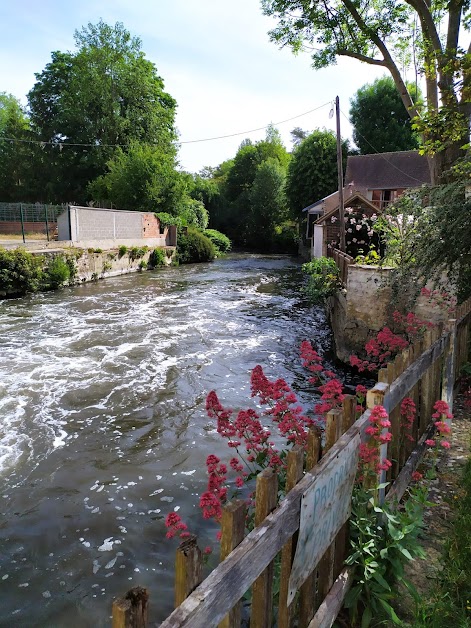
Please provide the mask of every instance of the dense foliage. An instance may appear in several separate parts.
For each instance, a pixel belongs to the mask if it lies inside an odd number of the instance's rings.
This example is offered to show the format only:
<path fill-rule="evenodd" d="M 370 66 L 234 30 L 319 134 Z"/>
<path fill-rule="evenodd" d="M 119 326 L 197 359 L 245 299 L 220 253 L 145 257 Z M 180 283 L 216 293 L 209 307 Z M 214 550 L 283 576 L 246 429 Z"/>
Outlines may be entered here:
<path fill-rule="evenodd" d="M 341 285 L 338 266 L 332 258 L 320 257 L 302 265 L 302 271 L 308 275 L 308 281 L 305 290 L 308 297 L 314 303 L 324 303 L 327 298 L 334 295 Z"/>
<path fill-rule="evenodd" d="M 21 199 L 22 189 L 22 179 L 25 173 L 28 156 L 27 145 L 21 142 L 15 143 L 8 141 L 4 138 L 28 139 L 28 121 L 24 111 L 18 100 L 11 95 L 3 92 L 0 97 L 0 198 L 4 201 L 16 201 Z"/>
<path fill-rule="evenodd" d="M 210 239 L 201 232 L 193 228 L 189 227 L 186 233 L 180 233 L 177 242 L 177 258 L 178 262 L 183 264 L 187 263 L 204 262 L 211 261 L 215 258 L 216 250 Z"/>
<path fill-rule="evenodd" d="M 288 168 L 286 187 L 286 194 L 292 217 L 296 220 L 302 219 L 301 210 L 305 207 L 338 190 L 337 149 L 335 134 L 329 131 L 316 130 L 300 143 L 293 152 L 293 156 Z M 348 148 L 348 144 L 345 140 L 342 144 L 343 156 L 345 166 Z"/>
<path fill-rule="evenodd" d="M 57 255 L 45 259 L 43 255 L 35 255 L 21 248 L 10 250 L 0 247 L 0 295 L 7 296 L 15 296 L 42 290 L 56 289 L 73 279 L 75 272 L 75 260 L 73 256 Z"/>
<path fill-rule="evenodd" d="M 278 45 L 289 46 L 295 52 L 306 49 L 311 50 L 314 68 L 323 68 L 335 63 L 338 57 L 350 57 L 371 65 L 383 67 L 389 72 L 406 110 L 419 132 L 424 134 L 423 148 L 435 156 L 431 171 L 434 182 L 438 182 L 451 165 L 462 153 L 462 147 L 469 142 L 469 115 L 471 111 L 471 66 L 468 52 L 460 46 L 460 31 L 470 27 L 467 0 L 458 0 L 447 4 L 434 2 L 390 2 L 386 0 L 367 0 L 360 5 L 352 0 L 318 2 L 314 3 L 301 0 L 262 0 L 263 12 L 278 19 L 278 24 L 269 34 Z M 416 107 L 403 77 L 409 69 L 424 75 L 426 86 L 426 107 Z"/>
<path fill-rule="evenodd" d="M 459 302 L 471 295 L 471 201 L 466 192 L 467 182 L 457 182 L 446 185 L 427 187 L 409 191 L 388 207 L 375 224 L 375 230 L 379 231 L 386 244 L 385 262 L 395 267 L 395 280 L 397 296 L 403 298 L 409 290 L 416 294 L 429 279 L 439 283 L 445 281 L 446 286 L 455 285 L 458 289 Z"/>
<path fill-rule="evenodd" d="M 227 236 L 220 232 L 214 229 L 207 229 L 203 232 L 206 237 L 210 239 L 213 244 L 219 252 L 224 253 L 230 251 L 231 247 L 231 241 Z"/>
<path fill-rule="evenodd" d="M 410 117 L 406 111 L 392 79 L 388 77 L 383 77 L 375 80 L 372 84 L 367 84 L 360 88 L 351 100 L 350 113 L 350 121 L 353 126 L 353 139 L 361 154 L 395 151 L 402 151 L 418 148 L 418 136 L 412 129 Z M 414 102 L 417 103 L 417 90 L 415 85 L 408 84 L 408 89 Z"/>

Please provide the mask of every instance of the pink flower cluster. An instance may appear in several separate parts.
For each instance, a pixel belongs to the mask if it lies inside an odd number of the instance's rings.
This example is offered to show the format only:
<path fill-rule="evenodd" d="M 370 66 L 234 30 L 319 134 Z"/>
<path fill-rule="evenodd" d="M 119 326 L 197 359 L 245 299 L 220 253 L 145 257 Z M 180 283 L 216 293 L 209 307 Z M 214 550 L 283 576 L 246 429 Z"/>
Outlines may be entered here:
<path fill-rule="evenodd" d="M 446 449 L 450 449 L 450 444 L 446 437 L 452 432 L 450 426 L 446 423 L 445 419 L 452 419 L 453 415 L 450 413 L 448 404 L 445 402 L 440 400 L 435 403 L 433 409 L 436 411 L 432 414 L 432 418 L 437 420 L 434 422 L 438 435 L 436 439 L 429 439 L 424 442 L 431 447 L 438 445 Z"/>
<path fill-rule="evenodd" d="M 380 459 L 380 445 L 391 441 L 392 435 L 388 430 L 391 426 L 386 409 L 382 406 L 378 405 L 372 409 L 369 419 L 369 425 L 365 433 L 370 436 L 369 441 L 360 445 L 361 480 L 367 471 L 378 473 L 383 470 L 386 471 L 392 466 L 391 462 L 386 458 Z"/>
<path fill-rule="evenodd" d="M 167 529 L 166 538 L 170 539 L 178 535 L 182 539 L 186 538 L 190 536 L 187 525 L 183 522 L 180 516 L 176 512 L 172 512 L 167 515 L 165 521 L 165 525 Z"/>
<path fill-rule="evenodd" d="M 365 350 L 367 355 L 367 359 L 362 359 L 355 355 L 350 355 L 350 364 L 356 367 L 360 372 L 367 371 L 373 372 L 381 368 L 394 359 L 396 355 L 408 347 L 412 341 L 418 338 L 423 334 L 425 330 L 433 326 L 433 324 L 418 318 L 414 313 L 410 312 L 404 315 L 397 311 L 393 312 L 393 319 L 395 324 L 401 331 L 401 333 L 394 333 L 389 327 L 385 327 L 372 339 L 366 343 Z"/>
<path fill-rule="evenodd" d="M 411 398 L 407 397 L 402 401 L 400 409 L 401 419 L 401 434 L 404 434 L 405 438 L 410 441 L 414 443 L 414 439 L 412 435 L 412 431 L 416 414 L 416 406 L 414 401 Z"/>
<path fill-rule="evenodd" d="M 404 315 L 397 311 L 396 310 L 393 314 L 394 323 L 405 333 L 409 341 L 413 341 L 420 337 L 428 329 L 433 328 L 433 323 L 418 318 L 414 313 L 410 312 Z"/>
<path fill-rule="evenodd" d="M 268 405 L 271 407 L 263 413 L 270 418 L 274 425 L 276 425 L 281 436 L 285 437 L 288 442 L 305 446 L 307 437 L 307 429 L 313 425 L 313 420 L 303 414 L 301 406 L 299 404 L 296 396 L 288 385 L 283 379 L 279 379 L 273 382 L 266 377 L 261 366 L 257 365 L 253 370 L 251 376 L 251 391 L 252 397 L 258 396 L 262 405 Z"/>
<path fill-rule="evenodd" d="M 429 303 L 430 303 L 445 311 L 447 314 L 451 315 L 455 312 L 457 303 L 457 298 L 449 293 L 445 289 L 437 290 L 431 290 L 425 287 L 421 291 L 422 295 L 428 298 Z"/>
<path fill-rule="evenodd" d="M 309 378 L 309 382 L 315 385 L 320 384 L 319 389 L 321 393 L 321 403 L 315 405 L 315 414 L 322 415 L 331 410 L 340 406 L 344 399 L 341 383 L 333 372 L 325 369 L 322 363 L 322 359 L 314 349 L 309 341 L 304 341 L 301 345 L 301 355 L 303 362 L 303 366 L 313 373 L 313 377 Z"/>
<path fill-rule="evenodd" d="M 403 337 L 393 333 L 389 327 L 385 327 L 377 334 L 376 338 L 372 339 L 365 344 L 365 350 L 369 359 L 362 360 L 355 355 L 350 355 L 350 364 L 358 368 L 361 373 L 366 370 L 372 372 L 377 370 L 389 362 L 401 351 L 408 347 L 409 343 Z"/>

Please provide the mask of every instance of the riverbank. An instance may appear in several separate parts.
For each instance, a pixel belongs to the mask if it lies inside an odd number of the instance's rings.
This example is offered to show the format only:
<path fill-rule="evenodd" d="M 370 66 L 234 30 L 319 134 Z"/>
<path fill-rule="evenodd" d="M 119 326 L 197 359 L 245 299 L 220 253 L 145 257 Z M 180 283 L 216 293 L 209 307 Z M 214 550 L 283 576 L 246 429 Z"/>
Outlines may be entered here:
<path fill-rule="evenodd" d="M 141 271 L 172 264 L 176 255 L 176 247 L 149 247 L 150 239 L 136 242 L 132 240 L 112 247 L 108 244 L 107 248 L 96 246 L 97 242 L 86 242 L 81 246 L 60 245 L 56 242 L 43 242 L 43 249 L 38 245 L 28 248 L 14 246 L 6 247 L 0 246 L 0 258 L 2 269 L 0 280 L 0 297 L 20 296 L 26 293 L 56 289 L 64 285 L 72 285 Z"/>
<path fill-rule="evenodd" d="M 401 591 L 397 611 L 403 622 L 404 627 L 415 628 L 446 628 L 471 625 L 471 549 L 469 538 L 471 519 L 471 465 L 470 461 L 471 429 L 471 410 L 465 405 L 463 395 L 457 395 L 454 404 L 454 416 L 449 450 L 443 450 L 438 462 L 436 479 L 430 481 L 428 498 L 430 505 L 425 509 L 424 518 L 425 526 L 421 541 L 426 557 L 408 564 L 406 570 L 406 576 L 416 588 L 419 598 L 416 602 L 405 590 Z"/>

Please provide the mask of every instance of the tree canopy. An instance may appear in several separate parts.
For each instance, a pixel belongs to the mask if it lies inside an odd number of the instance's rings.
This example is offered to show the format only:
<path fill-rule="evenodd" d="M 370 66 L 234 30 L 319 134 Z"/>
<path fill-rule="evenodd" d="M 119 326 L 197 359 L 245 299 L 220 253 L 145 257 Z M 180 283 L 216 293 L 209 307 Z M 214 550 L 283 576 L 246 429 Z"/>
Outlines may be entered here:
<path fill-rule="evenodd" d="M 303 208 L 338 190 L 337 151 L 336 135 L 332 132 L 324 130 L 316 130 L 300 143 L 294 151 L 288 170 L 286 186 L 286 194 L 292 217 L 299 221 L 301 217 L 300 212 Z M 342 147 L 345 164 L 348 150 L 348 142 L 343 142 Z"/>
<path fill-rule="evenodd" d="M 403 151 L 418 148 L 418 138 L 411 125 L 411 120 L 404 107 L 391 77 L 383 77 L 375 80 L 372 84 L 366 84 L 359 89 L 351 100 L 350 115 L 350 121 L 353 126 L 353 139 L 361 154 L 376 152 Z M 414 101 L 417 102 L 417 90 L 414 85 L 408 84 L 408 89 Z"/>
<path fill-rule="evenodd" d="M 469 27 L 468 0 L 456 0 L 446 3 L 436 1 L 426 2 L 419 0 L 365 0 L 361 3 L 350 0 L 327 0 L 323 2 L 308 2 L 304 0 L 261 0 L 264 13 L 278 18 L 278 24 L 270 33 L 272 40 L 295 51 L 306 50 L 311 51 L 314 68 L 322 68 L 334 64 L 339 56 L 350 57 L 369 64 L 385 68 L 390 73 L 404 106 L 423 138 L 423 149 L 436 156 L 431 162 L 432 180 L 440 180 L 453 162 L 463 155 L 462 147 L 469 143 L 469 121 L 471 110 L 471 47 L 464 51 L 460 46 L 460 32 Z M 426 78 L 426 107 L 420 108 L 415 105 L 404 78 L 404 69 L 413 64 Z"/>
<path fill-rule="evenodd" d="M 108 162 L 119 146 L 125 149 L 132 141 L 143 141 L 167 152 L 176 138 L 174 127 L 175 101 L 164 89 L 163 82 L 154 65 L 144 57 L 139 39 L 131 36 L 121 23 L 110 26 L 101 21 L 74 32 L 77 49 L 74 53 L 56 51 L 52 53 L 52 59 L 41 73 L 36 74 L 36 82 L 28 95 L 30 117 L 33 131 L 37 139 L 46 143 L 43 148 L 45 154 L 43 179 L 50 182 L 47 200 L 72 200 L 81 202 L 85 200 L 87 183 L 104 173 Z"/>
<path fill-rule="evenodd" d="M 0 170 L 0 199 L 7 201 L 14 201 L 21 200 L 23 167 L 29 157 L 29 145 L 20 140 L 28 140 L 28 120 L 22 107 L 18 100 L 10 94 L 3 92 L 0 95 L 0 162 L 2 166 Z M 15 142 L 9 140 L 13 138 Z"/>

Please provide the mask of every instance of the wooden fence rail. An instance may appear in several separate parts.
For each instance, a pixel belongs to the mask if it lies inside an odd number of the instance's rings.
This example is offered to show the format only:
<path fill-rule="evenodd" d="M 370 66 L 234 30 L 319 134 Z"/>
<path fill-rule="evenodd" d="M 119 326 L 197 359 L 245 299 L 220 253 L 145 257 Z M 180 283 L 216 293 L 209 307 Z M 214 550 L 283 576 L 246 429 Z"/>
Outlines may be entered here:
<path fill-rule="evenodd" d="M 367 410 L 355 421 L 356 398 L 346 394 L 342 408 L 327 412 L 323 449 L 319 430 L 310 430 L 306 453 L 296 446 L 289 452 L 287 460 L 287 495 L 277 506 L 277 477 L 268 469 L 257 477 L 255 528 L 244 538 L 245 510 L 244 502 L 232 502 L 225 506 L 222 519 L 221 562 L 201 583 L 202 559 L 194 538 L 182 543 L 177 551 L 175 601 L 176 607 L 160 628 L 235 628 L 241 625 L 241 598 L 252 587 L 251 627 L 270 628 L 275 612 L 279 628 L 290 628 L 295 618 L 299 628 L 331 628 L 352 583 L 352 571 L 343 567 L 348 545 L 348 526 L 344 492 L 348 487 L 347 501 L 349 506 L 352 488 L 348 483 L 348 465 L 356 462 L 359 442 L 366 442 L 371 410 L 377 405 L 383 405 L 390 416 L 393 443 L 389 453 L 387 443 L 381 446 L 381 457 L 393 458 L 393 467 L 381 479 L 391 481 L 389 492 L 379 496 L 394 503 L 401 499 L 426 449 L 425 441 L 433 436 L 435 429 L 431 416 L 434 402 L 442 399 L 452 406 L 454 385 L 467 356 L 471 310 L 471 299 L 457 309 L 456 318 L 448 322 L 444 331 L 440 328 L 429 331 L 422 341 L 407 349 L 378 374 L 378 383 L 367 393 Z M 113 604 L 113 628 L 144 628 L 143 617 L 147 617 L 147 597 L 131 595 L 132 591 Z M 413 425 L 402 425 L 400 405 L 406 396 L 414 399 L 418 415 Z M 318 506 L 310 526 L 306 528 L 313 496 L 329 490 L 333 487 L 323 509 Z M 278 554 L 280 563 L 279 595 L 276 609 L 272 604 L 274 562 Z M 330 513 L 329 525 L 322 519 L 324 511 Z M 342 469 L 346 469 L 344 479 L 340 478 Z"/>
<path fill-rule="evenodd" d="M 337 249 L 332 249 L 331 256 L 334 260 L 339 268 L 340 274 L 340 280 L 345 287 L 347 285 L 348 271 L 348 266 L 354 264 L 354 258 L 341 251 Z"/>

